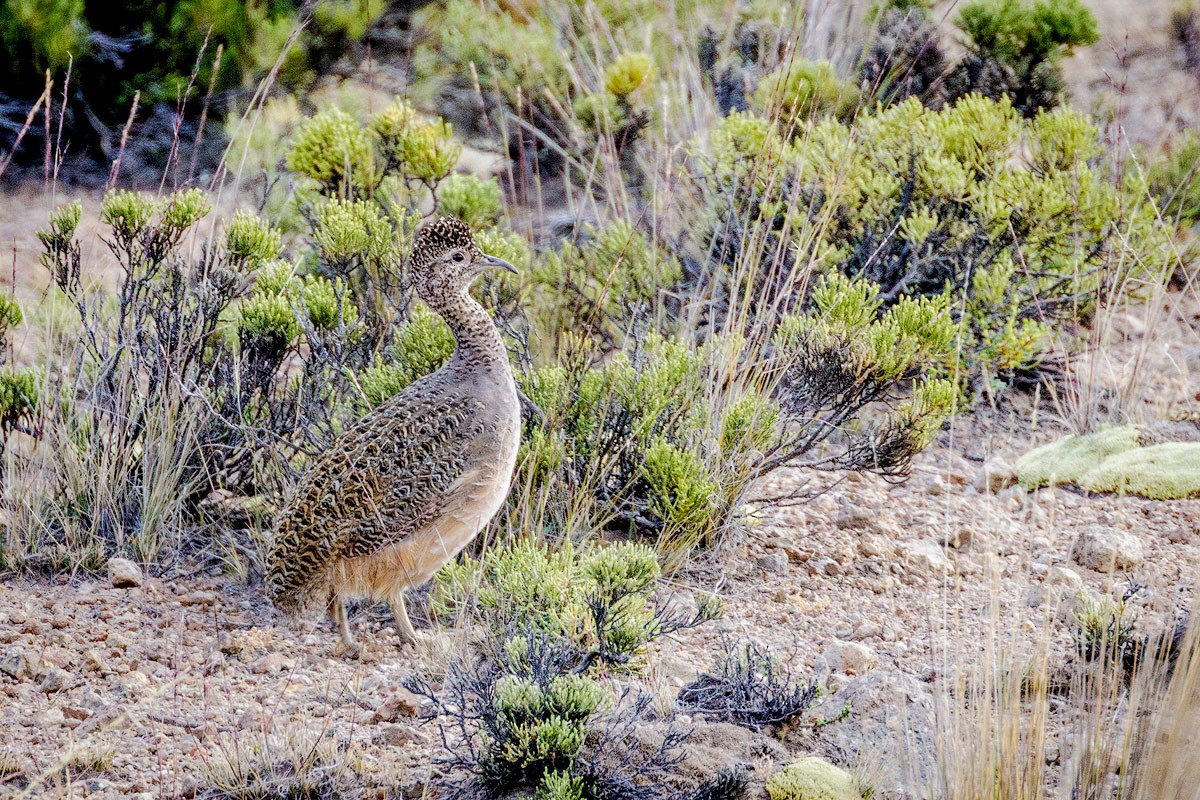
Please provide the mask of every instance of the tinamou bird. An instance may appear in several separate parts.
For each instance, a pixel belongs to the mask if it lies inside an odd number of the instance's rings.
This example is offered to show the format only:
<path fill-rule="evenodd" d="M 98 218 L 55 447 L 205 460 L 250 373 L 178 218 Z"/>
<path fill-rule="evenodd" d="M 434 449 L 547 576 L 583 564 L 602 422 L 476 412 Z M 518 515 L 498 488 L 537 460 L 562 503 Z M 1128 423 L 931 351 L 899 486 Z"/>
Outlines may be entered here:
<path fill-rule="evenodd" d="M 390 602 L 401 639 L 411 643 L 417 639 L 405 609 L 405 589 L 423 584 L 479 534 L 500 508 L 508 493 L 519 444 L 520 404 L 505 347 L 491 317 L 468 292 L 472 280 L 489 269 L 516 271 L 510 263 L 481 252 L 466 224 L 454 218 L 442 218 L 418 228 L 410 260 L 410 275 L 415 294 L 446 321 L 457 343 L 452 356 L 442 368 L 408 386 L 349 427 L 312 464 L 288 498 L 277 521 L 267 580 L 268 591 L 276 606 L 293 617 L 322 604 L 339 627 L 343 648 L 353 655 L 359 651 L 350 630 L 345 606 L 347 599 L 366 598 Z"/>

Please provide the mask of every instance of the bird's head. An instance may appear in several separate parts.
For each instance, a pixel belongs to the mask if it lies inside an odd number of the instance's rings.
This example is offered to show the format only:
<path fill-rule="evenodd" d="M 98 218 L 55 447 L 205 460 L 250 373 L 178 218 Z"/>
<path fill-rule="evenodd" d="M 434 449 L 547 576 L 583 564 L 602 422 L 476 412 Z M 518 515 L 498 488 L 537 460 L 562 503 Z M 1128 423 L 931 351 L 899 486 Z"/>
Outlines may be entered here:
<path fill-rule="evenodd" d="M 476 243 L 468 226 L 456 218 L 443 217 L 435 221 L 426 223 L 417 230 L 410 260 L 410 273 L 414 288 L 423 301 L 434 306 L 463 292 L 477 276 L 488 270 L 501 269 L 516 273 L 516 269 L 507 261 L 483 253 Z"/>

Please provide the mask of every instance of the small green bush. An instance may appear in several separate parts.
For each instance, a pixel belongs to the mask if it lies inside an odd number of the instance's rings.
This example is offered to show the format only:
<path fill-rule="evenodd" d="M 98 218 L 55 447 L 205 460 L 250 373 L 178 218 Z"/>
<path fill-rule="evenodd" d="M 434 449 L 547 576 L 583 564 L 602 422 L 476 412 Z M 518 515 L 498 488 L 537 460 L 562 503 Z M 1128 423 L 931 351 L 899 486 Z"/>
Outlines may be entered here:
<path fill-rule="evenodd" d="M 755 91 L 752 107 L 761 112 L 771 112 L 786 127 L 829 115 L 845 118 L 852 117 L 858 106 L 859 94 L 853 85 L 838 76 L 833 65 L 826 61 L 813 61 L 794 59 L 786 62 L 761 81 Z"/>
<path fill-rule="evenodd" d="M 472 608 L 498 637 L 515 628 L 537 632 L 573 649 L 580 663 L 598 659 L 610 664 L 627 664 L 642 652 L 647 642 L 685 624 L 695 625 L 720 613 L 720 606 L 705 601 L 697 618 L 687 620 L 666 616 L 651 603 L 648 597 L 661 572 L 654 549 L 635 543 L 613 544 L 597 547 L 579 554 L 568 544 L 555 551 L 531 541 L 491 550 L 479 560 L 469 559 L 447 565 L 435 576 L 432 604 L 441 617 L 454 617 Z"/>
<path fill-rule="evenodd" d="M 531 303 L 540 310 L 532 322 L 544 332 L 538 337 L 548 344 L 556 342 L 563 333 L 590 336 L 605 348 L 620 343 L 629 331 L 624 329 L 625 321 L 647 313 L 662 295 L 677 286 L 682 276 L 681 266 L 670 254 L 652 244 L 643 233 L 627 223 L 617 222 L 598 229 L 588 227 L 580 243 L 565 242 L 560 252 L 551 252 L 534 262 L 531 277 Z"/>
<path fill-rule="evenodd" d="M 225 230 L 225 245 L 231 260 L 240 267 L 249 271 L 256 270 L 265 263 L 279 259 L 282 249 L 282 234 L 255 215 L 239 210 Z"/>
<path fill-rule="evenodd" d="M 319 112 L 302 123 L 294 135 L 286 159 L 287 168 L 319 183 L 324 191 L 334 196 L 347 196 L 352 189 L 359 190 L 371 187 L 377 179 L 373 144 L 369 133 L 349 114 L 332 106 Z"/>
<path fill-rule="evenodd" d="M 1024 122 L 1007 99 L 994 101 L 971 95 L 940 111 L 929 111 L 913 98 L 847 124 L 825 119 L 799 140 L 783 141 L 772 122 L 754 116 L 732 115 L 717 126 L 711 141 L 712 157 L 699 162 L 705 184 L 728 199 L 728 205 L 716 204 L 707 225 L 715 253 L 736 270 L 745 258 L 794 260 L 878 283 L 885 307 L 905 296 L 950 296 L 960 323 L 955 333 L 968 375 L 1006 378 L 1037 367 L 1052 342 L 1052 332 L 1061 322 L 1087 315 L 1101 292 L 1131 276 L 1151 276 L 1166 263 L 1168 234 L 1159 224 L 1143 183 L 1128 176 L 1119 184 L 1096 159 L 1100 138 L 1095 126 L 1073 111 L 1057 110 Z M 1016 163 L 1012 153 L 1028 145 L 1031 164 Z M 807 211 L 796 213 L 794 198 L 806 199 Z M 758 251 L 752 241 L 766 242 Z"/>
<path fill-rule="evenodd" d="M 1161 199 L 1164 215 L 1188 225 L 1194 225 L 1200 221 L 1200 137 L 1190 133 L 1173 145 L 1167 156 L 1154 160 L 1150 163 L 1149 180 L 1154 193 Z"/>
<path fill-rule="evenodd" d="M 31 417 L 37 409 L 39 395 L 36 377 L 31 370 L 5 366 L 0 369 L 0 429 L 10 430 L 22 420 Z"/>
<path fill-rule="evenodd" d="M 629 52 L 623 53 L 606 67 L 604 88 L 612 96 L 624 100 L 636 91 L 653 75 L 653 64 L 650 56 L 644 53 Z"/>
<path fill-rule="evenodd" d="M 1060 103 L 1064 87 L 1060 65 L 1062 58 L 1074 48 L 1088 46 L 1099 41 L 1098 23 L 1092 12 L 1079 0 L 974 0 L 961 8 L 954 22 L 968 38 L 969 54 L 948 79 L 948 92 L 952 100 L 973 92 L 997 99 L 1008 97 L 1014 108 L 1029 118 Z"/>
<path fill-rule="evenodd" d="M 769 800 L 862 800 L 862 793 L 858 790 L 854 778 L 848 773 L 817 757 L 805 757 L 772 774 L 766 781 L 766 789 Z"/>
<path fill-rule="evenodd" d="M 499 183 L 494 179 L 482 179 L 473 175 L 458 174 L 448 176 L 438 186 L 438 212 L 459 218 L 474 230 L 481 230 L 491 228 L 499 221 L 502 211 L 502 197 Z"/>

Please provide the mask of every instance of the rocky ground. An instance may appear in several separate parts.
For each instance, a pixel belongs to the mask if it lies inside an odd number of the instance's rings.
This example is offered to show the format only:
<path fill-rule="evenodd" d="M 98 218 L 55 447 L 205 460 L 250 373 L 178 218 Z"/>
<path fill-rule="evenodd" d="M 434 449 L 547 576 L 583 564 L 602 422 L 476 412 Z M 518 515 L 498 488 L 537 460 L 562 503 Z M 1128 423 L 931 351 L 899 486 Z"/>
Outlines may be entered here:
<path fill-rule="evenodd" d="M 813 736 L 770 737 L 682 716 L 696 730 L 685 767 L 699 773 L 737 762 L 766 768 L 813 749 L 856 767 L 885 797 L 901 787 L 920 797 L 936 751 L 937 704 L 958 674 L 1000 651 L 1020 656 L 1048 643 L 1052 660 L 1062 661 L 1072 646 L 1072 610 L 1079 596 L 1120 597 L 1134 584 L 1138 630 L 1154 634 L 1190 603 L 1200 571 L 1200 500 L 1153 502 L 1134 497 L 1086 496 L 1065 487 L 1028 492 L 1014 484 L 1010 464 L 1029 448 L 1083 424 L 1111 420 L 1162 421 L 1200 405 L 1200 304 L 1193 289 L 1100 321 L 1092 355 L 1073 365 L 1083 391 L 1051 397 L 1005 399 L 959 418 L 917 462 L 911 479 L 895 484 L 859 475 L 821 475 L 812 486 L 827 490 L 811 503 L 783 508 L 759 501 L 742 534 L 664 585 L 662 596 L 684 602 L 693 589 L 715 590 L 724 599 L 725 617 L 659 644 L 650 656 L 645 682 L 667 713 L 679 688 L 721 655 L 723 642 L 754 641 L 781 655 L 795 675 L 820 680 L 833 691 L 821 708 L 835 711 L 850 701 L 850 717 Z M 361 783 L 419 798 L 441 750 L 437 723 L 420 722 L 420 700 L 399 685 L 414 673 L 437 679 L 450 654 L 460 651 L 467 632 L 443 629 L 418 648 L 400 648 L 386 610 L 359 608 L 353 623 L 369 646 L 361 661 L 339 658 L 327 622 L 288 626 L 271 609 L 259 587 L 217 572 L 176 565 L 166 575 L 124 574 L 120 564 L 113 575 L 64 576 L 52 581 L 0 575 L 0 796 L 185 798 L 239 779 L 256 761 L 299 767 L 337 749 L 329 761 Z M 1068 63 L 1072 89 L 1083 105 L 1119 111 L 1135 141 L 1148 144 L 1196 119 L 1196 84 L 1182 74 L 1167 33 L 1169 2 L 1144 3 L 1146 15 L 1131 15 L 1124 0 L 1096 0 L 1106 41 Z M 17 271 L 34 274 L 37 229 L 51 203 L 25 194 L 0 206 L 0 238 Z M 783 471 L 761 488 L 764 499 L 810 477 Z M 1200 428 L 1181 422 L 1174 433 L 1200 440 Z M 36 293 L 44 283 L 21 278 L 19 291 Z"/>
<path fill-rule="evenodd" d="M 725 618 L 665 642 L 651 656 L 647 682 L 665 712 L 680 687 L 720 655 L 722 641 L 756 641 L 783 656 L 794 674 L 820 679 L 834 692 L 822 707 L 835 710 L 850 701 L 851 715 L 813 739 L 779 741 L 728 726 L 681 718 L 697 728 L 694 758 L 709 768 L 720 763 L 775 764 L 813 747 L 857 766 L 883 792 L 905 786 L 917 795 L 932 763 L 936 701 L 951 679 L 992 650 L 1029 652 L 1045 641 L 1059 660 L 1071 646 L 1071 608 L 1079 592 L 1119 598 L 1132 582 L 1145 586 L 1136 602 L 1140 630 L 1154 631 L 1189 603 L 1200 568 L 1200 501 L 1153 502 L 1131 497 L 1087 497 L 1065 488 L 1026 493 L 1004 464 L 1028 445 L 1030 435 L 999 434 L 999 413 L 968 418 L 919 461 L 911 479 L 896 485 L 857 475 L 828 476 L 828 492 L 804 507 L 763 508 L 740 542 L 671 582 L 663 594 L 682 596 L 695 588 L 714 589 L 725 599 Z M 334 655 L 335 636 L 324 622 L 291 627 L 279 619 L 257 588 L 218 574 L 159 579 L 118 563 L 109 575 L 41 582 L 11 575 L 0 584 L 0 795 L 188 797 L 235 775 L 256 757 L 282 763 L 302 757 L 318 738 L 337 746 L 363 782 L 418 797 L 439 748 L 438 726 L 418 721 L 420 700 L 398 684 L 412 673 L 433 676 L 462 645 L 463 631 L 443 630 L 417 649 L 401 649 L 383 609 L 360 609 L 353 623 L 370 646 L 360 662 Z M 763 489 L 765 495 L 799 479 L 783 473 Z"/>

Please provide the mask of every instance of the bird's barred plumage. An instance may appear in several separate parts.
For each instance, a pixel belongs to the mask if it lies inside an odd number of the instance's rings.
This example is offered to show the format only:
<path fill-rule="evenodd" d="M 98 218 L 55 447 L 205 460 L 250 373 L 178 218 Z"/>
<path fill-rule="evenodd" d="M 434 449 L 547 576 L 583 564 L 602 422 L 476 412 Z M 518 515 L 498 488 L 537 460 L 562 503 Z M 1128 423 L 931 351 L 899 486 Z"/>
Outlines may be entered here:
<path fill-rule="evenodd" d="M 447 321 L 457 341 L 450 363 L 395 395 L 343 432 L 309 469 L 289 497 L 277 521 L 267 580 L 268 593 L 279 608 L 294 615 L 319 602 L 341 610 L 343 639 L 350 643 L 341 600 L 346 596 L 366 595 L 401 603 L 397 616 L 403 616 L 402 589 L 424 582 L 478 533 L 503 502 L 515 461 L 520 421 L 517 396 L 503 343 L 488 314 L 466 293 L 471 280 L 483 269 L 506 265 L 479 252 L 468 228 L 458 220 L 443 219 L 419 228 L 410 259 L 410 272 L 417 294 Z"/>

